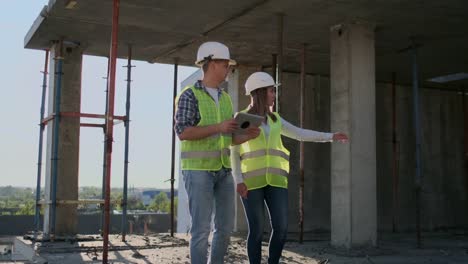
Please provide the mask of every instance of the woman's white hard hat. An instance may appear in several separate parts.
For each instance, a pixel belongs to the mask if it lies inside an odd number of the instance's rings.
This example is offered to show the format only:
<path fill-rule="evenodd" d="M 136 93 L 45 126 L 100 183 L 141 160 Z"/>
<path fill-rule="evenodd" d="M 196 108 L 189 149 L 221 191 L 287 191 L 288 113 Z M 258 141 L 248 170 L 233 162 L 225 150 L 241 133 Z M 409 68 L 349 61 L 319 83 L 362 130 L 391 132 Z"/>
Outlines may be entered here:
<path fill-rule="evenodd" d="M 248 77 L 245 84 L 246 94 L 246 95 L 250 95 L 251 92 L 257 89 L 262 88 L 269 87 L 274 86 L 272 87 L 277 87 L 282 84 L 278 83 L 275 83 L 275 82 L 271 75 L 265 72 L 255 72 Z"/>

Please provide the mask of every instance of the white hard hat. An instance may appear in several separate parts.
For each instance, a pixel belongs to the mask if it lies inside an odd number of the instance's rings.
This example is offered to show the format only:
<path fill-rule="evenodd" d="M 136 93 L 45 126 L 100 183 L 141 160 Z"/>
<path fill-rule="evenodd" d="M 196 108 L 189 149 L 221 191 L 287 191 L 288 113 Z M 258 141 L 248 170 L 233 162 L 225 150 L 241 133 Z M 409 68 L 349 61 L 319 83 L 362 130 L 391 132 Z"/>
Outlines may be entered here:
<path fill-rule="evenodd" d="M 281 84 L 276 84 L 274 80 L 271 76 L 271 75 L 265 72 L 255 72 L 248 77 L 245 84 L 246 94 L 246 95 L 250 95 L 251 92 L 255 90 L 260 88 L 269 87 L 274 86 L 272 87 L 277 87 Z"/>
<path fill-rule="evenodd" d="M 202 66 L 207 60 L 216 59 L 228 60 L 230 65 L 236 65 L 236 61 L 235 61 L 230 58 L 230 54 L 229 50 L 227 46 L 221 43 L 217 42 L 204 42 L 199 48 L 197 54 L 197 59 L 195 63 L 198 66 Z"/>

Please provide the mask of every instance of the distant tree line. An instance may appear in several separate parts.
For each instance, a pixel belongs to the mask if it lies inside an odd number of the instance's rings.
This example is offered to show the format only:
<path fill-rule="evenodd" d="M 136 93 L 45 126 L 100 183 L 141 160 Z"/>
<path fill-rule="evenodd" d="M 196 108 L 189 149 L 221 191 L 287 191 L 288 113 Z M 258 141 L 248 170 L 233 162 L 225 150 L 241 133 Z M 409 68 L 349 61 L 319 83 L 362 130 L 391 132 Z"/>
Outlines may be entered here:
<path fill-rule="evenodd" d="M 31 188 L 27 188 L 8 186 L 0 187 L 0 215 L 30 215 L 35 213 L 35 191 Z"/>
<path fill-rule="evenodd" d="M 0 187 L 0 215 L 35 215 L 35 189 L 31 188 L 16 187 L 10 186 Z M 129 195 L 127 198 L 127 210 L 140 210 L 163 213 L 170 213 L 170 199 L 165 191 L 161 191 L 158 195 L 157 194 L 147 206 L 144 205 L 142 200 L 134 195 Z M 81 187 L 79 193 L 80 199 L 101 199 L 101 188 L 95 187 Z M 122 210 L 123 204 L 123 199 L 122 188 L 111 188 L 111 206 L 113 210 Z M 101 209 L 97 206 L 83 205 L 78 205 L 78 212 L 88 214 L 99 213 Z M 177 213 L 178 198 L 174 197 L 174 203 L 175 213 Z M 41 196 L 43 199 L 43 190 L 41 190 Z"/>

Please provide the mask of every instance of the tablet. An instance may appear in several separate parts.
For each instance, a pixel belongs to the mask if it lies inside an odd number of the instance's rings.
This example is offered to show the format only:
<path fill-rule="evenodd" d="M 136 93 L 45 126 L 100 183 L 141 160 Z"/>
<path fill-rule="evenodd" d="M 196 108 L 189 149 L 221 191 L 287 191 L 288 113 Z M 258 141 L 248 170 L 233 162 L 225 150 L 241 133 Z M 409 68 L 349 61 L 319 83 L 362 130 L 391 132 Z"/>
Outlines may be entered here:
<path fill-rule="evenodd" d="M 264 119 L 264 117 L 257 115 L 250 114 L 242 112 L 237 112 L 234 117 L 237 122 L 239 126 L 240 127 L 233 132 L 237 134 L 242 134 L 246 133 L 246 129 L 252 126 L 259 127 L 262 123 Z"/>

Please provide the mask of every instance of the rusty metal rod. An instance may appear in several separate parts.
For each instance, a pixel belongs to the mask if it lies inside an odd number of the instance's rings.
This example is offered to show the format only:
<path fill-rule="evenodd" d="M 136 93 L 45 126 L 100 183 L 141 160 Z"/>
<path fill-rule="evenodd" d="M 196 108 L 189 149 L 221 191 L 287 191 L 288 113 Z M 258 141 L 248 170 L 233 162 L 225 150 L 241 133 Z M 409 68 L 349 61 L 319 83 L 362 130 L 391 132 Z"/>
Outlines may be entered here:
<path fill-rule="evenodd" d="M 119 11 L 120 0 L 113 0 L 112 25 L 110 56 L 109 78 L 107 114 L 106 131 L 106 155 L 105 153 L 106 161 L 105 188 L 104 218 L 103 249 L 103 257 L 102 264 L 108 264 L 108 258 L 109 234 L 110 220 L 110 201 L 111 181 L 112 155 L 113 133 L 113 129 L 114 125 L 113 120 L 114 113 L 115 93 L 116 66 L 118 46 Z"/>
<path fill-rule="evenodd" d="M 108 115 L 94 114 L 85 113 L 73 112 L 61 112 L 59 113 L 54 113 L 47 117 L 42 119 L 41 123 L 45 125 L 50 121 L 54 119 L 57 115 L 60 115 L 60 117 L 76 117 L 93 118 L 97 118 L 106 119 Z M 112 119 L 114 120 L 118 120 L 125 121 L 127 117 L 125 116 L 118 116 L 114 115 Z"/>
<path fill-rule="evenodd" d="M 300 143 L 300 154 L 299 158 L 300 170 L 300 179 L 299 200 L 299 243 L 303 244 L 304 228 L 304 143 L 302 140 Z M 301 64 L 300 87 L 300 112 L 299 110 L 300 127 L 304 129 L 305 93 L 305 88 L 306 74 L 305 70 L 306 50 L 306 44 L 303 44 L 301 52 Z"/>
<path fill-rule="evenodd" d="M 103 141 L 103 165 L 101 193 L 101 199 L 104 200 L 105 198 L 105 186 L 106 164 L 106 135 L 107 119 L 104 119 L 103 136 L 104 136 Z M 106 81 L 105 98 L 105 116 L 107 116 L 108 106 L 108 96 L 109 80 L 110 58 L 106 58 L 108 59 L 106 77 L 105 76 Z M 101 206 L 100 204 L 101 212 L 101 226 L 100 235 L 103 236 L 104 228 L 104 215 L 105 215 L 103 203 Z"/>
<path fill-rule="evenodd" d="M 411 48 L 413 63 L 412 67 L 413 83 L 413 123 L 415 131 L 415 159 L 416 163 L 415 170 L 415 189 L 416 211 L 416 226 L 417 230 L 416 234 L 417 242 L 417 247 L 420 248 L 422 247 L 421 231 L 421 190 L 422 186 L 421 163 L 421 142 L 420 113 L 419 106 L 420 108 L 419 95 L 419 77 L 418 70 L 417 51 L 417 47 L 414 43 L 412 50 Z"/>
<path fill-rule="evenodd" d="M 278 53 L 277 58 L 277 76 L 276 81 L 277 83 L 281 83 L 283 81 L 282 78 L 283 63 L 284 37 L 284 14 L 280 13 L 277 16 L 278 21 L 277 44 L 278 51 L 276 52 Z M 281 89 L 284 87 L 278 86 L 276 92 L 276 96 L 275 105 L 274 107 L 276 112 L 280 113 L 280 103 Z"/>
<path fill-rule="evenodd" d="M 80 123 L 80 127 L 91 127 L 104 128 L 105 126 L 105 124 L 101 124 L 87 123 Z"/>
<path fill-rule="evenodd" d="M 464 134 L 464 154 L 465 174 L 465 189 L 467 193 L 468 191 L 468 106 L 466 102 L 466 94 L 468 91 L 467 89 L 463 87 L 461 91 L 462 101 L 463 114 Z M 468 210 L 468 203 L 466 209 Z"/>
<path fill-rule="evenodd" d="M 392 224 L 392 230 L 395 234 L 398 230 L 398 225 L 399 203 L 399 157 L 397 137 L 396 106 L 396 74 L 394 71 L 392 74 L 392 136 L 393 158 L 392 176 L 393 180 L 393 201 Z"/>
<path fill-rule="evenodd" d="M 277 54 L 272 54 L 272 75 L 275 82 L 276 84 L 277 82 Z"/>

